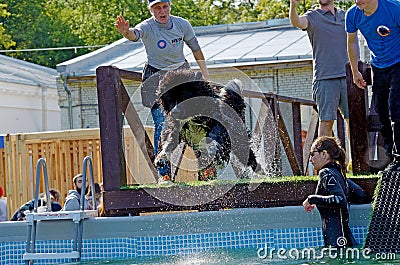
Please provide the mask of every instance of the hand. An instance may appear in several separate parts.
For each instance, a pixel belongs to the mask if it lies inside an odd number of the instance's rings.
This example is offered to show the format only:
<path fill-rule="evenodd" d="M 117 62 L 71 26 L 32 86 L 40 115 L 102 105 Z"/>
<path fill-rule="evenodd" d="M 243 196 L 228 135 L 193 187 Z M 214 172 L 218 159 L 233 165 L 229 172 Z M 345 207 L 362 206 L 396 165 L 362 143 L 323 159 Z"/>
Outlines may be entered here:
<path fill-rule="evenodd" d="M 315 205 L 311 205 L 308 200 L 308 198 L 302 203 L 304 204 L 302 204 L 306 212 L 311 212 L 315 207 Z"/>
<path fill-rule="evenodd" d="M 119 32 L 124 35 L 128 31 L 130 27 L 129 24 L 129 20 L 125 20 L 123 16 L 121 15 L 119 15 L 114 25 Z"/>
<path fill-rule="evenodd" d="M 365 89 L 367 85 L 365 80 L 363 79 L 362 74 L 358 71 L 355 73 L 353 73 L 353 81 L 355 85 L 356 83 L 357 87 L 358 87 L 362 89 Z"/>
<path fill-rule="evenodd" d="M 290 0 L 290 3 L 295 7 L 297 7 L 299 4 L 301 0 Z"/>

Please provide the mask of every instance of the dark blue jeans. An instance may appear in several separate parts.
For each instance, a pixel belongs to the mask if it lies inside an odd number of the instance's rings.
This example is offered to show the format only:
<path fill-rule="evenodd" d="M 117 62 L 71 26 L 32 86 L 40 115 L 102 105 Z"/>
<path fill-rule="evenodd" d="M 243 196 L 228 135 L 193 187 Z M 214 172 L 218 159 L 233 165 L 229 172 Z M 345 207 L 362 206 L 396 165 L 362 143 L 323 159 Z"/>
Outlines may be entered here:
<path fill-rule="evenodd" d="M 161 106 L 159 104 L 155 104 L 153 108 L 152 107 L 151 112 L 154 124 L 154 155 L 157 156 L 159 149 L 158 151 L 159 145 L 159 139 L 160 139 L 164 121 L 165 121 L 165 117 Z"/>
<path fill-rule="evenodd" d="M 372 66 L 373 74 L 373 83 L 372 88 L 376 111 L 383 126 L 381 130 L 381 133 L 384 139 L 385 145 L 387 149 L 387 153 L 396 159 L 400 159 L 400 63 L 395 64 L 395 65 L 382 69 Z"/>
<path fill-rule="evenodd" d="M 142 80 L 141 90 L 142 102 L 144 106 L 151 108 L 151 113 L 154 124 L 154 156 L 157 156 L 159 147 L 159 140 L 161 135 L 162 127 L 163 123 L 165 119 L 161 106 L 157 102 L 156 90 L 158 86 L 160 76 L 158 75 L 160 70 L 151 66 L 146 64 L 143 71 Z"/>

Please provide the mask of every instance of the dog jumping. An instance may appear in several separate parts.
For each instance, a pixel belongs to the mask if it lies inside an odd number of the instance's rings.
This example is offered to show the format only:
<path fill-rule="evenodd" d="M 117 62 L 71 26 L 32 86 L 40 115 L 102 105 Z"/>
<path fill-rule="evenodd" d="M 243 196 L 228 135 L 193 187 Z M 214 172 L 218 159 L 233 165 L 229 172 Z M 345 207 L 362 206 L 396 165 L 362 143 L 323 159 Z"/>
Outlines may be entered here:
<path fill-rule="evenodd" d="M 255 153 L 251 147 L 251 135 L 245 124 L 245 113 L 246 105 L 242 95 L 242 84 L 240 80 L 234 79 L 225 86 L 204 80 L 196 73 L 190 70 L 183 69 L 167 72 L 161 80 L 157 92 L 166 120 L 161 135 L 159 150 L 161 150 L 157 155 L 155 161 L 159 177 L 159 182 L 168 181 L 174 181 L 174 177 L 171 173 L 171 154 L 178 145 L 183 142 L 192 148 L 196 156 L 198 169 L 198 180 L 211 180 L 217 178 L 217 171 L 227 166 L 232 154 L 243 168 L 250 167 L 255 173 L 259 167 Z"/>

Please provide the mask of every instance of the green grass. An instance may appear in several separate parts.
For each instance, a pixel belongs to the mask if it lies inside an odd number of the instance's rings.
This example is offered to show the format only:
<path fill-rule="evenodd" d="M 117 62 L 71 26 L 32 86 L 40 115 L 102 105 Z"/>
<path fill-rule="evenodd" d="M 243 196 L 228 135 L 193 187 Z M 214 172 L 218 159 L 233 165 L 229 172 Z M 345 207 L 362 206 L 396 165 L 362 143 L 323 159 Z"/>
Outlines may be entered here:
<path fill-rule="evenodd" d="M 374 192 L 372 204 L 372 209 L 376 209 L 375 208 L 377 201 L 378 195 L 382 182 L 382 178 L 379 178 Z"/>
<path fill-rule="evenodd" d="M 224 180 L 201 181 L 179 182 L 167 184 L 154 184 L 128 185 L 120 187 L 123 190 L 137 190 L 145 188 L 159 188 L 182 187 L 196 187 L 200 186 L 221 185 L 249 184 L 257 184 L 264 183 L 277 184 L 285 182 L 301 183 L 307 181 L 318 181 L 318 176 L 281 176 L 283 177 L 262 178 L 246 179 Z M 370 179 L 377 178 L 377 175 L 361 175 L 353 176 L 351 173 L 346 176 L 353 179 Z"/>

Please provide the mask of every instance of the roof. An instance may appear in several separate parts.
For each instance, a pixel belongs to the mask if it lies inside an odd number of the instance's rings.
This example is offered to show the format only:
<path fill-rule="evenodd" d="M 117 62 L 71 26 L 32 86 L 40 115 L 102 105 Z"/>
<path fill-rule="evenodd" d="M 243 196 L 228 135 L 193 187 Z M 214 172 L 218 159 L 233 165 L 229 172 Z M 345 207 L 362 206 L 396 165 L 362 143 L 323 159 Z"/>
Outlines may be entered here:
<path fill-rule="evenodd" d="M 57 71 L 54 69 L 42 66 L 32 63 L 10 57 L 4 55 L 0 55 L 0 82 L 23 84 L 23 85 L 46 86 L 52 88 L 56 88 L 56 83 Z"/>
<path fill-rule="evenodd" d="M 290 24 L 289 19 L 278 19 L 269 21 L 224 25 L 197 27 L 194 28 L 199 42 L 206 59 L 208 67 L 223 65 L 235 66 L 265 63 L 276 63 L 284 61 L 301 60 L 312 60 L 312 49 L 306 32 L 293 27 Z M 95 75 L 96 68 L 100 66 L 115 66 L 121 69 L 141 72 L 146 61 L 146 56 L 144 47 L 141 42 L 133 42 L 123 38 L 111 44 L 92 52 L 57 65 L 57 71 L 70 76 L 88 76 Z M 185 45 L 184 51 L 187 59 L 191 65 L 196 65 L 195 60 L 189 48 Z"/>

